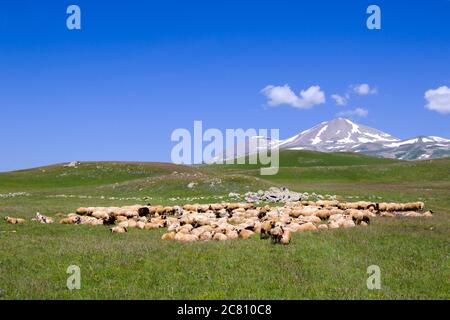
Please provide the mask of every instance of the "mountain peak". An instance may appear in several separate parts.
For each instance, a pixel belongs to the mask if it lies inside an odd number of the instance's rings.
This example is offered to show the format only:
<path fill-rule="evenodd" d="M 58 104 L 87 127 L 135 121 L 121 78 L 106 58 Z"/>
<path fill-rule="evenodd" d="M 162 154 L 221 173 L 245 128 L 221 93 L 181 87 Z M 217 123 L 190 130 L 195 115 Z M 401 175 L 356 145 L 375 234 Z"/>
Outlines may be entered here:
<path fill-rule="evenodd" d="M 399 139 L 379 130 L 355 123 L 348 119 L 342 118 L 337 118 L 319 124 L 310 129 L 304 131 L 299 134 L 284 141 L 282 148 L 299 149 L 312 146 L 319 151 L 324 151 L 320 149 L 340 151 L 340 146 L 352 144 L 357 145 L 365 143 L 369 143 L 390 142 L 399 141 Z"/>

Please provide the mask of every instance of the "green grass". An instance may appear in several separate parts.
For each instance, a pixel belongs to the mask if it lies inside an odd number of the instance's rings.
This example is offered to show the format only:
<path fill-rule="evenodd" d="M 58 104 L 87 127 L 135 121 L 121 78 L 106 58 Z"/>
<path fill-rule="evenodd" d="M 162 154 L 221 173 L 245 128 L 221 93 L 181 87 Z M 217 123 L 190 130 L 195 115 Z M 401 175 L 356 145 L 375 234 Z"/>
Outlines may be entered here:
<path fill-rule="evenodd" d="M 430 219 L 378 218 L 367 228 L 344 229 L 295 234 L 290 246 L 277 246 L 257 238 L 219 243 L 215 242 L 183 244 L 159 239 L 164 230 L 152 231 L 131 230 L 128 234 L 111 235 L 106 226 L 91 226 L 42 225 L 30 222 L 24 226 L 12 226 L 0 220 L 0 299 L 239 299 L 450 299 L 450 293 L 450 159 L 415 162 L 402 162 L 349 154 L 323 154 L 297 151 L 282 155 L 280 173 L 275 176 L 259 176 L 257 168 L 252 166 L 188 167 L 165 164 L 127 163 L 83 163 L 78 169 L 55 166 L 0 174 L 0 194 L 27 192 L 24 196 L 0 198 L 0 216 L 9 215 L 30 218 L 38 211 L 51 215 L 60 212 L 69 213 L 79 206 L 116 205 L 143 203 L 168 204 L 190 202 L 219 202 L 226 199 L 229 192 L 253 191 L 271 186 L 289 186 L 292 190 L 336 194 L 343 200 L 376 199 L 380 201 L 406 201 L 423 200 L 436 214 Z M 69 291 L 66 287 L 67 267 L 73 264 L 81 266 L 81 290 Z M 382 290 L 367 290 L 367 267 L 373 264 L 381 267 Z M 198 183 L 193 189 L 187 188 L 189 182 Z"/>

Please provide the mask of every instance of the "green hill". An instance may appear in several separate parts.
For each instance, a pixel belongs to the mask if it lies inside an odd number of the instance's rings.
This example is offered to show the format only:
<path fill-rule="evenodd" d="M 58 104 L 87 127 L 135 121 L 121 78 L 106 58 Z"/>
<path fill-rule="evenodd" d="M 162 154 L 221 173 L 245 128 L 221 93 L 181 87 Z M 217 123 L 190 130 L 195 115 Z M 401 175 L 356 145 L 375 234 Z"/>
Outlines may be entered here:
<path fill-rule="evenodd" d="M 221 299 L 450 299 L 448 252 L 450 228 L 450 158 L 427 161 L 406 162 L 345 153 L 328 154 L 300 151 L 281 152 L 281 169 L 276 176 L 260 176 L 258 166 L 242 165 L 182 166 L 160 163 L 89 162 L 73 168 L 56 165 L 0 174 L 0 216 L 24 217 L 30 221 L 24 226 L 8 225 L 0 218 L 0 287 L 6 299 Z M 230 201 L 227 193 L 265 190 L 271 186 L 286 186 L 293 190 L 333 194 L 343 200 L 400 201 L 424 201 L 427 207 L 436 213 L 429 219 L 375 218 L 368 228 L 342 229 L 294 234 L 290 246 L 276 246 L 256 238 L 244 241 L 204 242 L 186 244 L 159 240 L 163 230 L 153 231 L 134 230 L 122 235 L 112 235 L 106 226 L 41 225 L 29 220 L 37 211 L 55 218 L 57 212 L 69 213 L 79 206 L 119 206 L 138 203 L 166 204 L 203 203 Z M 73 264 L 79 265 L 82 272 L 82 289 L 71 292 L 66 288 L 66 268 Z M 365 285 L 367 265 L 379 265 L 382 272 L 382 290 L 368 290 Z"/>

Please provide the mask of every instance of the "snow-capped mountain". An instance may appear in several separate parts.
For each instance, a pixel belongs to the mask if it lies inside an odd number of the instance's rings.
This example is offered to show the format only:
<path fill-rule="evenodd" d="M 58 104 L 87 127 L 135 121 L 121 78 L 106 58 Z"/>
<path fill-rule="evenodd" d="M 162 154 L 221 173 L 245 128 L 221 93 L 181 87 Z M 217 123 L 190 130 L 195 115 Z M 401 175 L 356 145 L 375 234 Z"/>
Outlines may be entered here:
<path fill-rule="evenodd" d="M 450 156 L 450 140 L 444 138 L 433 136 L 421 136 L 410 139 L 402 140 L 379 130 L 355 123 L 347 119 L 342 118 L 338 118 L 333 120 L 321 123 L 290 138 L 283 141 L 279 144 L 280 149 L 303 150 L 312 150 L 326 152 L 337 152 L 341 151 L 350 152 L 358 152 L 371 155 L 385 157 L 409 160 L 428 159 Z"/>
<path fill-rule="evenodd" d="M 305 149 L 321 151 L 358 151 L 363 144 L 371 149 L 379 146 L 385 143 L 392 143 L 400 141 L 399 139 L 381 131 L 362 125 L 357 124 L 347 119 L 338 118 L 333 120 L 321 123 L 308 130 L 304 131 L 297 135 L 285 140 L 280 144 L 280 148 L 285 149 Z"/>
<path fill-rule="evenodd" d="M 271 140 L 261 136 L 256 136 L 248 138 L 244 141 L 224 151 L 223 154 L 215 158 L 223 160 L 237 158 L 269 148 L 278 148 L 282 150 L 309 150 L 325 152 L 354 152 L 383 157 L 407 160 L 420 160 L 437 158 L 450 156 L 450 140 L 444 138 L 433 136 L 421 136 L 409 139 L 403 140 L 381 131 L 367 126 L 355 123 L 347 119 L 342 118 L 338 118 L 329 121 L 323 122 L 313 127 L 285 140 Z"/>

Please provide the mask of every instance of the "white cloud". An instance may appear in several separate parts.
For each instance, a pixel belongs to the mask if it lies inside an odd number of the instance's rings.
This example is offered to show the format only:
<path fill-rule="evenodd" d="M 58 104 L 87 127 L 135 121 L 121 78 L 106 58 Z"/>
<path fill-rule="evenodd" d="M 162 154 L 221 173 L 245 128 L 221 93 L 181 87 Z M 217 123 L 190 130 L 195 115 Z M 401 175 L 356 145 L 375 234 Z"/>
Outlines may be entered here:
<path fill-rule="evenodd" d="M 443 114 L 450 113 L 450 88 L 446 86 L 442 86 L 436 89 L 431 89 L 425 92 L 425 98 L 428 102 L 425 107 L 431 110 L 436 111 Z"/>
<path fill-rule="evenodd" d="M 349 110 L 343 111 L 338 113 L 337 116 L 342 117 L 366 117 L 368 114 L 368 110 L 366 109 L 361 108 L 357 108 L 353 110 Z"/>
<path fill-rule="evenodd" d="M 312 86 L 305 90 L 302 90 L 298 97 L 290 88 L 287 84 L 283 86 L 277 86 L 269 85 L 260 91 L 264 95 L 268 98 L 267 104 L 270 106 L 276 106 L 286 104 L 296 108 L 307 109 L 317 105 L 325 103 L 325 93 L 321 91 L 320 86 Z"/>
<path fill-rule="evenodd" d="M 345 97 L 337 94 L 333 94 L 332 96 L 331 94 L 332 99 L 335 101 L 336 105 L 343 106 L 347 105 L 349 97 L 347 96 Z"/>
<path fill-rule="evenodd" d="M 378 93 L 376 88 L 371 88 L 368 84 L 364 83 L 365 84 L 360 84 L 351 86 L 351 88 L 353 91 L 355 93 L 359 95 L 369 95 Z"/>

